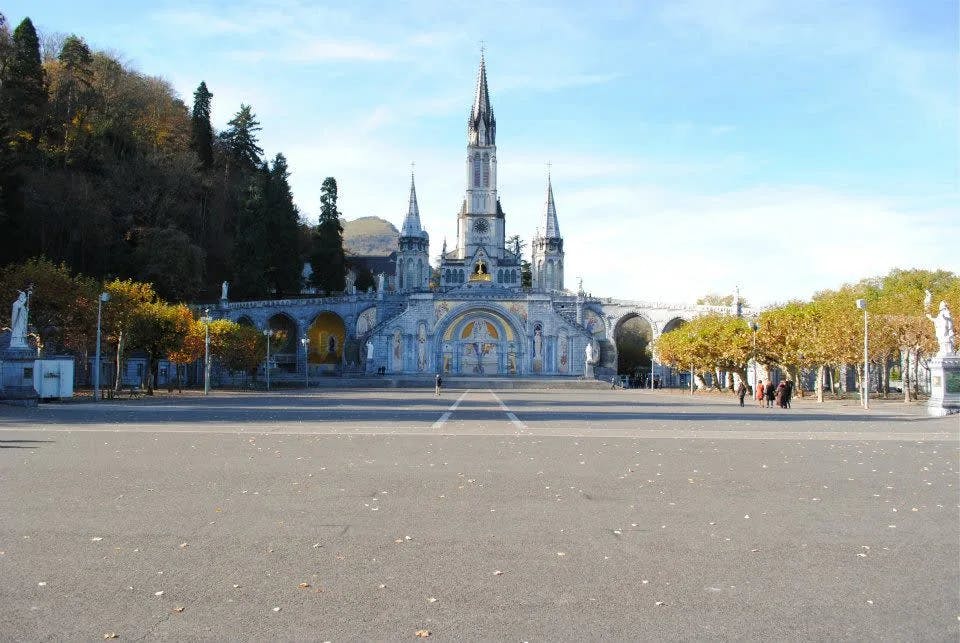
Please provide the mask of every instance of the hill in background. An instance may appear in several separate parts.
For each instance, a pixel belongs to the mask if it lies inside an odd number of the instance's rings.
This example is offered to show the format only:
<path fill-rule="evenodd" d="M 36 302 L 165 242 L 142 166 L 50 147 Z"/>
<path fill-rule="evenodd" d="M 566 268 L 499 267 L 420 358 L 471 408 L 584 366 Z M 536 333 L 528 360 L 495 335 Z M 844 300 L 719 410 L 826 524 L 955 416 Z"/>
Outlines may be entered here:
<path fill-rule="evenodd" d="M 347 253 L 357 255 L 388 255 L 397 249 L 399 232 L 392 223 L 381 218 L 372 216 L 342 222 L 344 249 Z"/>

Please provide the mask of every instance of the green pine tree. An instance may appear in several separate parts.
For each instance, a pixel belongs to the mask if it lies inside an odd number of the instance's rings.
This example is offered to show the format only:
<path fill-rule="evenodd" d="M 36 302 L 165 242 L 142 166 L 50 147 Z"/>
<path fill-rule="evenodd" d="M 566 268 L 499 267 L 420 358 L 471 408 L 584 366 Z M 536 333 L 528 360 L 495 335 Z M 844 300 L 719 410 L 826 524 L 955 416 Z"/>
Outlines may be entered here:
<path fill-rule="evenodd" d="M 252 170 L 260 166 L 263 150 L 258 145 L 256 133 L 261 130 L 260 124 L 257 120 L 250 105 L 242 104 L 240 110 L 228 123 L 228 128 L 219 136 L 232 162 L 240 169 Z"/>
<path fill-rule="evenodd" d="M 194 100 L 191 118 L 191 140 L 190 145 L 196 154 L 205 170 L 209 169 L 213 163 L 213 129 L 211 123 L 211 103 L 213 95 L 208 89 L 204 81 L 201 82 L 194 94 Z"/>
<path fill-rule="evenodd" d="M 265 165 L 251 176 L 246 187 L 244 198 L 237 216 L 233 247 L 233 272 L 232 291 L 240 298 L 260 298 L 268 295 L 270 289 L 266 271 L 269 242 L 266 220 L 266 193 L 269 180 L 269 172 Z"/>
<path fill-rule="evenodd" d="M 327 177 L 321 187 L 321 211 L 318 224 L 314 234 L 311 261 L 313 273 L 312 278 L 313 285 L 321 292 L 339 292 L 345 288 L 345 260 L 342 235 L 343 230 L 337 205 L 338 192 L 336 180 L 332 177 Z"/>
<path fill-rule="evenodd" d="M 281 154 L 277 154 L 269 171 L 265 205 L 266 233 L 269 237 L 265 241 L 267 253 L 266 275 L 271 288 L 277 296 L 289 293 L 299 293 L 301 284 L 301 256 L 299 250 L 299 212 L 293 201 L 292 192 L 288 181 L 289 173 L 286 158 Z"/>
<path fill-rule="evenodd" d="M 40 137 L 47 100 L 46 76 L 42 64 L 38 37 L 35 29 L 29 18 L 25 18 L 14 31 L 12 36 L 10 58 L 5 70 L 0 95 L 0 115 L 10 127 L 16 143 L 36 148 Z"/>

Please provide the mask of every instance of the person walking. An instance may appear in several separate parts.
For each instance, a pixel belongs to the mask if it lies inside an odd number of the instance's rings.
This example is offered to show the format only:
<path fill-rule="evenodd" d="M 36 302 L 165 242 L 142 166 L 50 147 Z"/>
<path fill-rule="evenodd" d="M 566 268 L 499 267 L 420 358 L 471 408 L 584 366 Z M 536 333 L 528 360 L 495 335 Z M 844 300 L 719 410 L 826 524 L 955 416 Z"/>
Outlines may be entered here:
<path fill-rule="evenodd" d="M 794 385 L 792 380 L 788 380 L 785 387 L 783 400 L 784 404 L 784 408 L 790 409 L 791 405 L 791 402 Z"/>
<path fill-rule="evenodd" d="M 747 388 L 744 382 L 741 380 L 737 389 L 737 394 L 739 399 L 739 403 L 740 407 L 744 407 L 744 402 L 747 391 Z"/>
<path fill-rule="evenodd" d="M 755 398 L 757 401 L 758 406 L 763 406 L 764 394 L 764 385 L 762 380 L 758 380 L 756 384 L 755 393 Z"/>
<path fill-rule="evenodd" d="M 438 372 L 435 376 L 435 396 L 439 397 L 441 392 L 442 384 L 442 379 Z"/>
<path fill-rule="evenodd" d="M 787 386 L 785 381 L 781 381 L 778 385 L 775 392 L 775 397 L 776 405 L 781 408 L 786 408 L 786 394 Z"/>
<path fill-rule="evenodd" d="M 776 387 L 772 382 L 768 382 L 765 386 L 765 399 L 767 408 L 772 408 L 775 396 L 776 391 Z"/>

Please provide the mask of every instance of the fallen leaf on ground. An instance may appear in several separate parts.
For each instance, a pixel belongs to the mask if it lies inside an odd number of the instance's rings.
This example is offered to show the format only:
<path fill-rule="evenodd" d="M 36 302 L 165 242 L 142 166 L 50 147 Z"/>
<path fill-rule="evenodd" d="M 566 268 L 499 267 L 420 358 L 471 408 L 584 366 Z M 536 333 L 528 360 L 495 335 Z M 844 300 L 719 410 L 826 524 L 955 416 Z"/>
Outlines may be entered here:
<path fill-rule="evenodd" d="M 429 597 L 428 600 L 429 604 L 430 603 L 438 602 L 436 601 L 439 600 L 434 597 Z"/>
<path fill-rule="evenodd" d="M 655 604 L 657 606 L 664 606 L 666 605 L 664 601 L 656 601 Z"/>
<path fill-rule="evenodd" d="M 305 582 L 300 582 L 302 583 L 299 583 L 298 587 L 302 589 L 311 587 L 310 586 L 310 584 Z"/>
<path fill-rule="evenodd" d="M 500 570 L 495 570 L 493 573 L 493 575 L 498 576 L 503 575 L 503 572 Z"/>
<path fill-rule="evenodd" d="M 103 538 L 101 537 L 93 537 L 89 540 L 91 540 L 91 542 L 98 542 L 103 540 Z"/>
<path fill-rule="evenodd" d="M 424 629 L 423 629 L 415 631 L 415 636 L 418 638 L 426 638 L 431 636 L 431 631 Z"/>
<path fill-rule="evenodd" d="M 103 635 L 104 640 L 105 639 L 116 639 L 120 637 L 114 632 L 108 632 Z"/>
<path fill-rule="evenodd" d="M 184 611 L 186 609 L 185 608 L 181 606 L 176 606 L 178 607 L 174 607 L 171 611 L 176 613 L 180 613 Z"/>
<path fill-rule="evenodd" d="M 159 597 L 160 596 L 164 595 L 164 591 L 156 591 L 154 595 Z"/>
<path fill-rule="evenodd" d="M 281 609 L 278 605 L 277 607 L 272 608 L 272 611 L 277 612 L 281 611 Z"/>

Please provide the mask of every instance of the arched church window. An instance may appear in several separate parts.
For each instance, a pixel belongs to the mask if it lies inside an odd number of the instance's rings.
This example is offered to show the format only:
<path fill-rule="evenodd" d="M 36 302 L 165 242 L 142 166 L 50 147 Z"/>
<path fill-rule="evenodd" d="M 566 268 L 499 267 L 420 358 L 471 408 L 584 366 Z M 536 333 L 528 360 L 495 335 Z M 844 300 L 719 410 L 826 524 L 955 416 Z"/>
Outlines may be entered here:
<path fill-rule="evenodd" d="M 417 264 L 417 282 L 418 287 L 422 286 L 424 282 L 424 272 L 422 260 L 418 259 Z"/>
<path fill-rule="evenodd" d="M 404 286 L 403 263 L 402 258 L 398 263 L 397 270 L 397 274 L 398 282 L 397 286 L 402 289 Z"/>
<path fill-rule="evenodd" d="M 444 275 L 444 281 L 448 283 L 451 281 L 451 274 L 449 269 L 446 269 Z"/>
<path fill-rule="evenodd" d="M 458 269 L 458 282 L 463 284 L 464 280 L 464 272 L 461 268 L 459 271 Z"/>
<path fill-rule="evenodd" d="M 482 171 L 482 187 L 489 187 L 490 179 L 490 161 L 488 152 L 483 154 Z"/>
<path fill-rule="evenodd" d="M 481 182 L 481 157 L 479 153 L 476 153 L 473 158 L 473 182 L 475 186 L 480 186 Z"/>
<path fill-rule="evenodd" d="M 517 274 L 515 270 L 511 270 L 511 283 L 516 283 L 517 279 Z"/>

